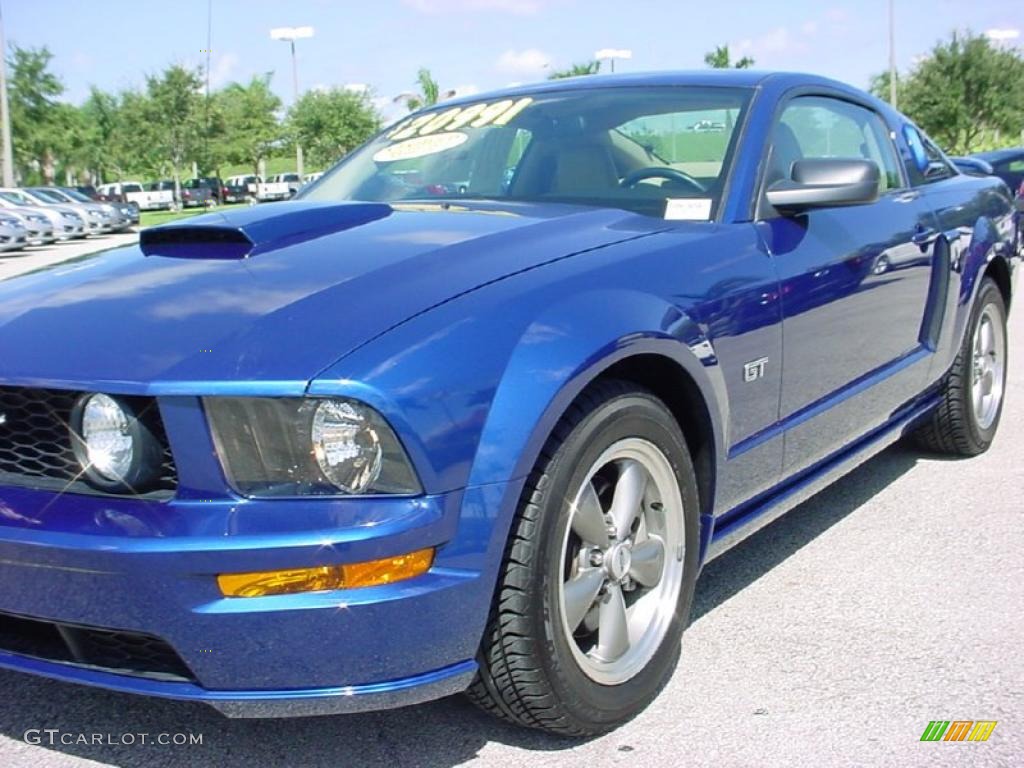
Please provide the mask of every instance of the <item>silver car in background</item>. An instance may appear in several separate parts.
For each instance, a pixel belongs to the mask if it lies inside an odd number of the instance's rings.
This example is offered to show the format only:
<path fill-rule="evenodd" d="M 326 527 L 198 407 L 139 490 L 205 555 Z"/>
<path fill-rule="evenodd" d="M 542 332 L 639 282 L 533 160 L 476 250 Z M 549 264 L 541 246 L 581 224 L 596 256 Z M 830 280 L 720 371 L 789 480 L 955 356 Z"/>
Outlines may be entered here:
<path fill-rule="evenodd" d="M 67 196 L 60 193 L 56 188 L 46 187 L 21 188 L 23 193 L 43 205 L 59 205 L 69 207 L 82 213 L 89 227 L 90 234 L 101 234 L 116 231 L 126 226 L 122 217 L 107 204 L 90 201 L 87 203 L 74 200 Z"/>
<path fill-rule="evenodd" d="M 24 224 L 17 218 L 11 214 L 0 213 L 0 253 L 23 248 L 27 243 L 27 233 Z"/>
<path fill-rule="evenodd" d="M 27 236 L 27 244 L 35 246 L 48 244 L 54 242 L 55 238 L 53 224 L 44 214 L 35 212 L 28 209 L 8 209 L 2 215 L 8 214 L 20 221 L 25 228 Z"/>
<path fill-rule="evenodd" d="M 81 204 L 96 205 L 114 214 L 115 220 L 113 231 L 123 231 L 138 223 L 140 215 L 139 206 L 133 202 L 116 202 L 96 201 L 76 189 L 68 187 L 46 187 L 42 189 L 64 199 L 70 204 Z"/>
<path fill-rule="evenodd" d="M 0 214 L 5 210 L 19 211 L 23 210 L 37 213 L 47 218 L 52 225 L 55 239 L 59 241 L 86 237 L 89 233 L 84 215 L 70 206 L 42 205 L 18 189 L 6 189 L 0 188 Z"/>

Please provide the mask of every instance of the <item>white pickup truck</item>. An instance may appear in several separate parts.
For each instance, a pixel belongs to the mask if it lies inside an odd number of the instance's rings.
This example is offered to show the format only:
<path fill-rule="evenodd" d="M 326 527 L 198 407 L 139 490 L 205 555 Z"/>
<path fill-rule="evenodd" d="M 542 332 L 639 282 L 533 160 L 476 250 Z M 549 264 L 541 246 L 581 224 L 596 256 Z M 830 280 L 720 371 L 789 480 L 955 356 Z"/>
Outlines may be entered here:
<path fill-rule="evenodd" d="M 97 193 L 102 200 L 110 202 L 136 203 L 140 210 L 166 210 L 172 208 L 174 201 L 174 195 L 172 190 L 146 190 L 141 183 L 132 181 L 125 181 L 102 185 L 97 188 Z"/>
<path fill-rule="evenodd" d="M 261 202 L 265 202 L 288 199 L 291 193 L 287 183 L 270 181 L 265 182 L 257 175 L 240 175 L 227 178 L 224 183 L 225 193 L 225 202 L 240 202 L 251 199 Z"/>

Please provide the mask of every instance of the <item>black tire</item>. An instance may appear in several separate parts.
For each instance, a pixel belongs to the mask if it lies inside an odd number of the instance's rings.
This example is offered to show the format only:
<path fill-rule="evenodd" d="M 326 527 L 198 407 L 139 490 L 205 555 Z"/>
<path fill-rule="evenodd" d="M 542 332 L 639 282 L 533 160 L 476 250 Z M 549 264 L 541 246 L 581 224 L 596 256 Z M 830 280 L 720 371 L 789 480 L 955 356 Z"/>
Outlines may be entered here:
<path fill-rule="evenodd" d="M 556 427 L 527 483 L 511 530 L 487 628 L 478 655 L 479 671 L 467 694 L 480 708 L 510 722 L 568 736 L 589 736 L 604 733 L 633 718 L 651 702 L 671 676 L 679 656 L 681 635 L 688 621 L 698 569 L 698 494 L 692 462 L 682 433 L 668 409 L 654 395 L 627 382 L 607 381 L 593 386 L 580 396 Z M 685 546 L 679 598 L 667 630 L 654 655 L 635 676 L 618 685 L 600 685 L 585 674 L 574 658 L 562 628 L 558 594 L 561 584 L 561 546 L 569 521 L 570 492 L 581 484 L 586 473 L 607 447 L 627 437 L 640 437 L 655 444 L 671 463 L 683 502 Z"/>
<path fill-rule="evenodd" d="M 1003 395 L 993 421 L 988 427 L 983 427 L 977 419 L 971 397 L 974 335 L 986 306 L 992 307 L 1001 324 L 1002 332 L 1003 377 L 1008 369 L 1005 301 L 995 281 L 987 277 L 982 282 L 959 353 L 941 385 L 941 402 L 928 419 L 914 432 L 914 438 L 919 447 L 931 452 L 960 456 L 976 456 L 986 451 L 990 446 L 999 426 L 1005 394 L 1005 379 L 1003 383 Z"/>

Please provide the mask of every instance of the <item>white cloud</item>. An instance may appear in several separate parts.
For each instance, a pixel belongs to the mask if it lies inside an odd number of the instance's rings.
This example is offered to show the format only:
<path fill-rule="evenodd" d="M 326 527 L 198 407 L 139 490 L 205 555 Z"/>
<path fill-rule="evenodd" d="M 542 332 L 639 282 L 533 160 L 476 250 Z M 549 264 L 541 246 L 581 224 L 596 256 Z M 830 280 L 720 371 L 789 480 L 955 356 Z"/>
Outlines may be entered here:
<path fill-rule="evenodd" d="M 348 83 L 343 86 L 344 90 L 359 94 L 366 94 L 369 90 L 369 86 L 364 83 Z"/>
<path fill-rule="evenodd" d="M 520 15 L 533 15 L 542 9 L 542 0 L 402 0 L 404 5 L 420 12 L 433 14 L 453 12 L 457 13 L 477 11 L 494 11 Z"/>
<path fill-rule="evenodd" d="M 225 85 L 231 81 L 239 62 L 239 58 L 236 54 L 230 53 L 217 55 L 212 61 L 210 69 L 210 82 L 212 89 Z"/>
<path fill-rule="evenodd" d="M 1018 39 L 1021 33 L 1019 29 L 1011 28 L 994 28 L 985 31 L 985 36 L 995 42 L 1005 42 Z"/>
<path fill-rule="evenodd" d="M 816 21 L 811 20 L 803 23 L 800 28 L 802 33 L 809 36 L 813 35 L 817 32 L 818 26 Z"/>
<path fill-rule="evenodd" d="M 538 74 L 551 65 L 551 57 L 538 49 L 531 48 L 520 51 L 511 49 L 504 52 L 499 56 L 496 65 L 498 70 L 504 73 L 527 75 Z"/>
<path fill-rule="evenodd" d="M 747 55 L 752 56 L 759 65 L 763 65 L 759 58 L 766 58 L 770 60 L 774 54 L 784 53 L 803 52 L 807 50 L 807 46 L 804 41 L 795 39 L 787 27 L 777 27 L 758 37 L 744 39 L 730 46 L 730 53 L 737 59 Z M 767 66 L 770 62 L 764 62 L 763 66 Z"/>

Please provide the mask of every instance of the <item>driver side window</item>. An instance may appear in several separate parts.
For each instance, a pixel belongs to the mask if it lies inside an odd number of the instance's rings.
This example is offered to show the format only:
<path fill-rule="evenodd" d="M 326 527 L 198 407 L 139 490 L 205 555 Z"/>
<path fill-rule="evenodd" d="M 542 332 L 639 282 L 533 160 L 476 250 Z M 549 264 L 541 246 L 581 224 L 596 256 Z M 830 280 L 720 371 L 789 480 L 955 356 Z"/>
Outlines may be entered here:
<path fill-rule="evenodd" d="M 880 117 L 871 110 L 849 102 L 829 97 L 808 96 L 793 99 L 784 110 L 774 132 L 766 187 L 777 180 L 790 178 L 792 163 L 804 159 L 833 158 L 866 159 L 874 162 L 880 169 L 880 193 L 901 187 L 902 182 L 893 144 Z"/>

